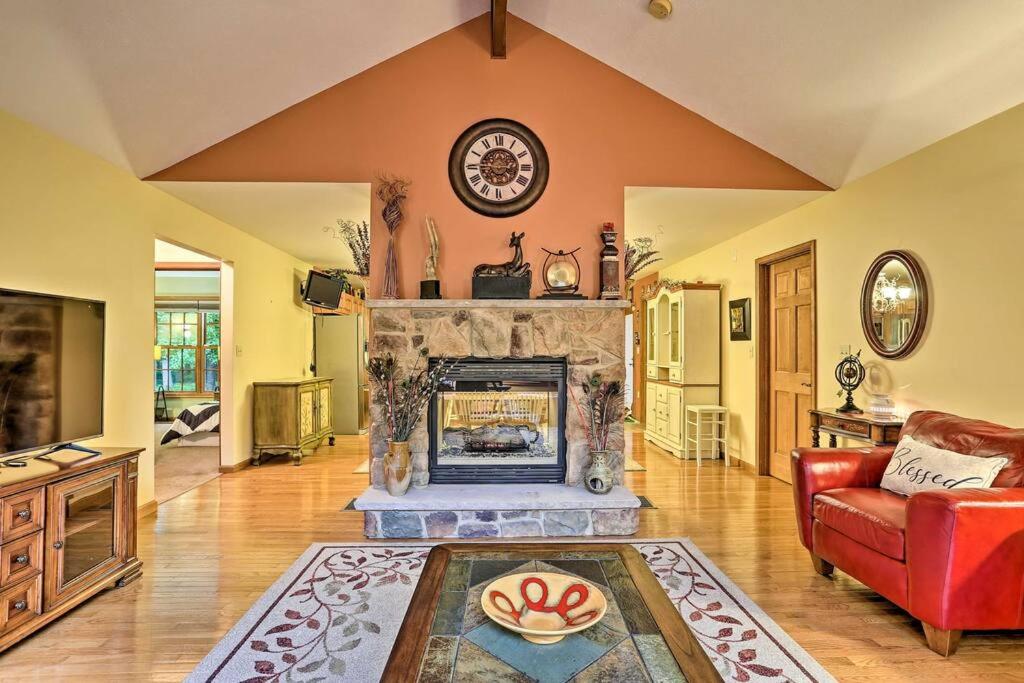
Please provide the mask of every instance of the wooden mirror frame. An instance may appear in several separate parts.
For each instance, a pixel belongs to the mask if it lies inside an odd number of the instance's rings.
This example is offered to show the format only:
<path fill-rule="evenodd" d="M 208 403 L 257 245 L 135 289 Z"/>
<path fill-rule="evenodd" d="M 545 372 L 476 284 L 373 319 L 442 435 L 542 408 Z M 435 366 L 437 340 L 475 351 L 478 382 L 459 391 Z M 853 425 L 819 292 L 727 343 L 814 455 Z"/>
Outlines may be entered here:
<path fill-rule="evenodd" d="M 883 253 L 873 261 L 866 274 L 862 288 L 860 304 L 860 314 L 863 332 L 873 351 L 883 358 L 892 359 L 904 358 L 912 353 L 920 343 L 926 327 L 928 315 L 928 290 L 924 272 L 916 258 L 907 251 L 899 250 L 892 250 Z M 895 349 L 889 349 L 876 337 L 871 317 L 872 297 L 876 280 L 883 267 L 891 260 L 898 260 L 904 265 L 914 282 L 917 299 L 917 312 L 910 332 L 903 344 Z"/>

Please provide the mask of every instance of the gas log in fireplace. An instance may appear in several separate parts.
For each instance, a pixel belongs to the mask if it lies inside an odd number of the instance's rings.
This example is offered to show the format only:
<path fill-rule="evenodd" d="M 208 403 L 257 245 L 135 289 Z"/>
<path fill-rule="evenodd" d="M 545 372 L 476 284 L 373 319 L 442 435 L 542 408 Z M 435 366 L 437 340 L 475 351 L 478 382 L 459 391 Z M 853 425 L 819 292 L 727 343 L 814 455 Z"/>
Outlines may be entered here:
<path fill-rule="evenodd" d="M 564 483 L 566 471 L 565 457 L 566 363 L 564 359 L 491 359 L 465 358 L 456 364 L 430 404 L 428 415 L 430 482 L 438 484 L 473 483 Z"/>

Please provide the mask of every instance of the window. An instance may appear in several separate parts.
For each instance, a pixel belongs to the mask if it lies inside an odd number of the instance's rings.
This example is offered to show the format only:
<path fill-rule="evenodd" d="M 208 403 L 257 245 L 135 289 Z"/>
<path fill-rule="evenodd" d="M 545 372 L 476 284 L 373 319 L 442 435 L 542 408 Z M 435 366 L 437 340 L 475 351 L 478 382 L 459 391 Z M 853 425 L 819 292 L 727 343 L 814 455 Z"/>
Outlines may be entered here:
<path fill-rule="evenodd" d="M 220 313 L 216 311 L 157 309 L 155 320 L 156 344 L 160 349 L 160 360 L 155 360 L 154 389 L 162 388 L 168 393 L 211 393 L 219 391 L 220 347 Z"/>

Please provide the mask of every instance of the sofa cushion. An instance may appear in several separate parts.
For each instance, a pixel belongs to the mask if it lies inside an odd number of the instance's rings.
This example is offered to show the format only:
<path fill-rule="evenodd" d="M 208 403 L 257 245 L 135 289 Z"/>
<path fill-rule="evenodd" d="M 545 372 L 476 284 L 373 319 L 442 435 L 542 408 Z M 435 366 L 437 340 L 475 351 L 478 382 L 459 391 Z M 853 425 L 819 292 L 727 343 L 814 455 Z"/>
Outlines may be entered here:
<path fill-rule="evenodd" d="M 960 454 L 919 442 L 909 436 L 904 436 L 898 444 L 882 479 L 880 487 L 899 494 L 910 495 L 922 491 L 940 489 L 990 488 L 998 473 L 1010 461 L 1004 457 L 981 457 Z"/>
<path fill-rule="evenodd" d="M 908 418 L 901 431 L 901 436 L 912 436 L 916 441 L 957 453 L 981 457 L 1005 457 L 1010 461 L 999 473 L 993 483 L 993 487 L 1015 487 L 1024 486 L 1024 429 L 1011 428 L 987 422 L 934 411 L 917 411 Z"/>
<path fill-rule="evenodd" d="M 815 494 L 813 508 L 814 518 L 830 528 L 878 552 L 896 560 L 904 561 L 905 554 L 906 498 L 882 489 L 874 488 L 839 488 Z"/>

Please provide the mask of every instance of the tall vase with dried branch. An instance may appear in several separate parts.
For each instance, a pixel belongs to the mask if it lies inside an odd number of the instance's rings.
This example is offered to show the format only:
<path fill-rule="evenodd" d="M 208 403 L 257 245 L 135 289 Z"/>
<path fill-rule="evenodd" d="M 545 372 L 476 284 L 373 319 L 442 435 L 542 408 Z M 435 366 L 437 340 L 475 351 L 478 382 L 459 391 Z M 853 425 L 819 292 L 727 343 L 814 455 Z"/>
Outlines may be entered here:
<path fill-rule="evenodd" d="M 584 487 L 593 494 L 608 494 L 614 485 L 614 475 L 608 464 L 608 442 L 613 429 L 622 424 L 625 411 L 623 388 L 621 382 L 604 380 L 596 373 L 581 383 L 584 399 L 581 405 L 570 385 L 570 393 L 584 427 L 590 450 L 591 463 L 584 475 Z"/>
<path fill-rule="evenodd" d="M 391 496 L 400 496 L 406 493 L 411 482 L 411 473 L 409 439 L 432 398 L 456 361 L 443 358 L 428 367 L 422 367 L 423 355 L 418 358 L 415 366 L 406 375 L 392 353 L 370 359 L 367 369 L 374 386 L 374 401 L 383 408 L 388 445 L 388 452 L 384 459 L 385 486 Z"/>
<path fill-rule="evenodd" d="M 338 269 L 343 273 L 364 278 L 369 276 L 370 251 L 369 230 L 369 225 L 365 220 L 360 223 L 349 219 L 337 219 L 337 228 L 328 226 L 323 228 L 323 232 L 330 232 L 334 238 L 344 242 L 352 254 L 354 269 Z"/>
<path fill-rule="evenodd" d="M 385 299 L 399 299 L 398 267 L 394 241 L 396 232 L 403 218 L 402 205 L 407 196 L 410 181 L 396 177 L 383 175 L 378 180 L 376 193 L 378 198 L 383 204 L 382 217 L 389 231 L 389 238 L 386 255 L 384 279 L 381 293 L 381 297 Z"/>
<path fill-rule="evenodd" d="M 653 250 L 654 239 L 650 237 L 639 237 L 625 241 L 625 252 L 624 257 L 625 277 L 627 284 L 627 297 L 632 298 L 632 290 L 636 274 L 641 270 L 661 260 L 657 250 Z"/>

